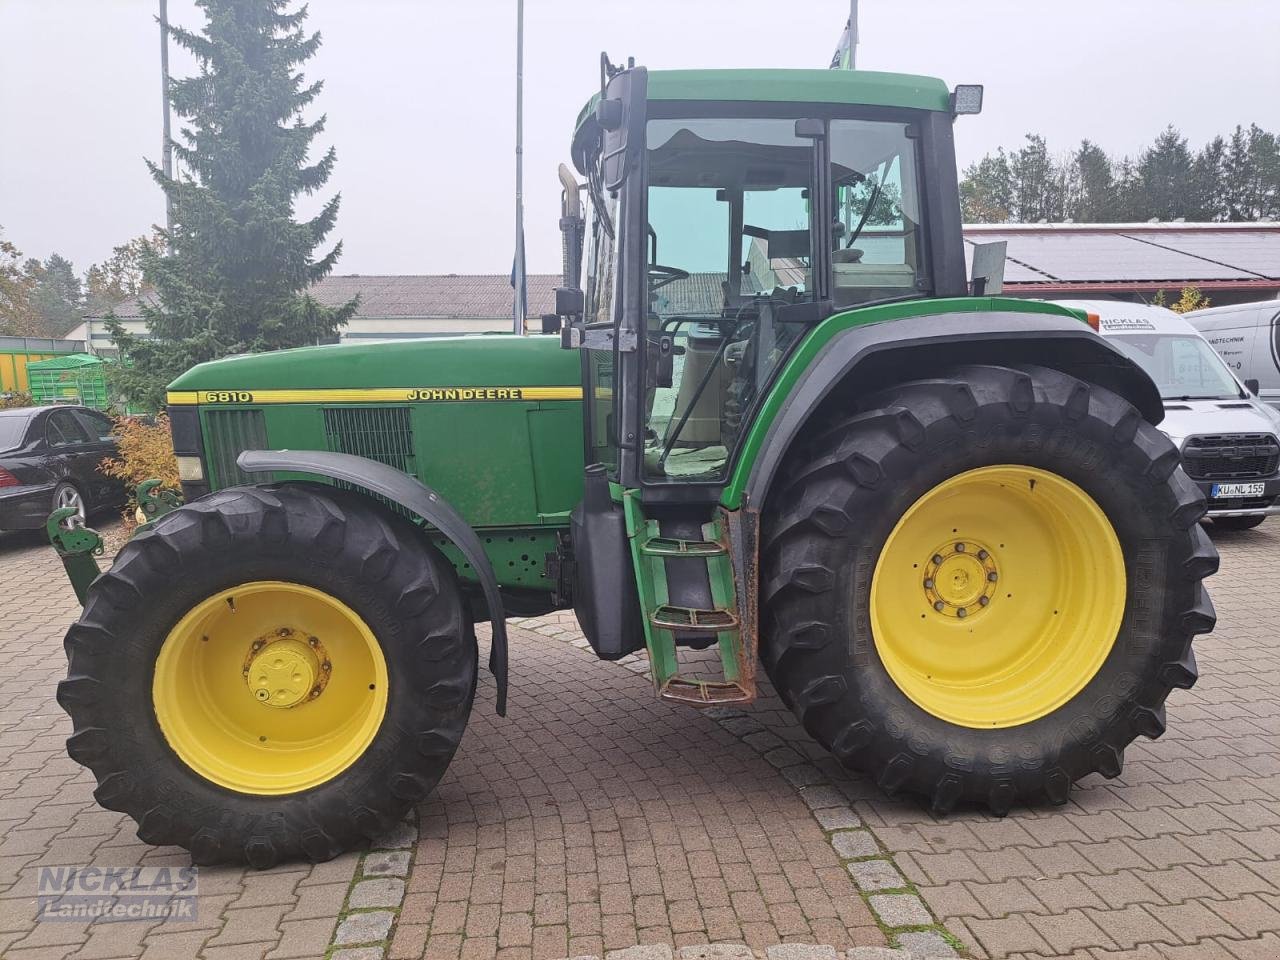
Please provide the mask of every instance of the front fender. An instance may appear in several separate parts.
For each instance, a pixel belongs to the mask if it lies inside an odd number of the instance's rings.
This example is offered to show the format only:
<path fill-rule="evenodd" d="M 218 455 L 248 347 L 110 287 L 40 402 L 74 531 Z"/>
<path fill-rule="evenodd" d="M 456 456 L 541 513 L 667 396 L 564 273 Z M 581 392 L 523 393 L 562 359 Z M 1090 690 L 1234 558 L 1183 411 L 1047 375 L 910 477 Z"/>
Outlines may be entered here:
<path fill-rule="evenodd" d="M 935 301 L 935 310 L 873 322 L 862 321 L 857 311 L 830 318 L 794 353 L 769 392 L 720 502 L 727 507 L 760 510 L 789 448 L 811 417 L 837 388 L 864 392 L 935 375 L 947 367 L 969 363 L 986 364 L 1034 363 L 1054 368 L 1109 389 L 1127 399 L 1154 425 L 1165 415 L 1158 389 L 1142 369 L 1066 309 L 1046 304 L 972 298 L 965 301 Z"/>
<path fill-rule="evenodd" d="M 436 528 L 455 545 L 471 565 L 481 584 L 490 617 L 492 634 L 490 668 L 496 681 L 498 714 L 505 716 L 508 684 L 508 648 L 503 604 L 496 577 L 479 538 L 461 514 L 435 491 L 413 477 L 385 464 L 358 456 L 336 452 L 279 450 L 275 451 L 243 451 L 237 459 L 238 467 L 248 473 L 283 471 L 310 474 L 348 483 L 380 495 L 411 511 Z"/>

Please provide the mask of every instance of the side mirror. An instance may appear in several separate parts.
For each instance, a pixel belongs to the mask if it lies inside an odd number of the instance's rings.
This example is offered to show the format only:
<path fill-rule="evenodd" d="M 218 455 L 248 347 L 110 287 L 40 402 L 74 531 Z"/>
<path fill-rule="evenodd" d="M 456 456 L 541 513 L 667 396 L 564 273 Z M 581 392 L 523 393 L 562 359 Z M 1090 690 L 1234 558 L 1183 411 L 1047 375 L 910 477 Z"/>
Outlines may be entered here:
<path fill-rule="evenodd" d="M 1002 293 L 1003 287 L 1007 244 L 1006 240 L 973 245 L 970 292 L 974 296 L 988 296 Z"/>
<path fill-rule="evenodd" d="M 646 116 L 647 72 L 644 67 L 630 67 L 616 72 L 607 64 L 607 57 L 602 57 L 603 87 L 596 111 L 596 121 L 602 132 L 601 169 L 604 190 L 611 191 L 619 188 L 630 170 L 634 168 L 644 141 L 644 128 Z"/>
<path fill-rule="evenodd" d="M 555 292 L 555 316 L 576 319 L 581 317 L 585 309 L 585 296 L 582 289 L 574 287 L 556 287 Z"/>
<path fill-rule="evenodd" d="M 1244 381 L 1244 385 L 1247 391 L 1252 395 L 1256 397 L 1259 395 L 1260 389 L 1260 381 L 1255 378 L 1251 378 Z"/>

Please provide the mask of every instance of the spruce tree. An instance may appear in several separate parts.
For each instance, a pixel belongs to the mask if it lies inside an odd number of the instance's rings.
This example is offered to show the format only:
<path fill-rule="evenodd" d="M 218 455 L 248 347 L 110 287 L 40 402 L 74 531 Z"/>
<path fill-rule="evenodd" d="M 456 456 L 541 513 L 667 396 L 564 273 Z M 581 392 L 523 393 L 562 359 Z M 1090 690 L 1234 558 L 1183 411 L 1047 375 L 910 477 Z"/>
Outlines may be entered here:
<path fill-rule="evenodd" d="M 356 300 L 331 309 L 307 295 L 308 288 L 331 271 L 341 252 L 341 242 L 317 257 L 316 252 L 335 224 L 341 198 L 335 194 L 311 220 L 295 220 L 295 200 L 320 190 L 331 176 L 336 154 L 332 147 L 314 162 L 307 162 L 312 143 L 324 129 L 325 116 L 308 123 L 302 115 L 321 93 L 322 82 L 308 82 L 299 69 L 319 48 L 320 34 L 304 32 L 306 6 L 291 11 L 292 0 L 196 0 L 207 20 L 200 34 L 172 26 L 169 35 L 198 60 L 199 74 L 171 82 L 169 99 L 184 128 L 173 149 L 185 173 L 170 179 L 152 162 L 147 165 L 173 208 L 173 229 L 163 234 L 164 245 L 142 252 L 144 281 L 154 292 L 154 300 L 142 308 L 151 338 L 131 337 L 115 320 L 108 320 L 113 337 L 130 363 L 118 373 L 119 386 L 133 402 L 159 408 L 167 382 L 194 364 L 230 354 L 277 349 L 332 340 L 356 309 Z"/>

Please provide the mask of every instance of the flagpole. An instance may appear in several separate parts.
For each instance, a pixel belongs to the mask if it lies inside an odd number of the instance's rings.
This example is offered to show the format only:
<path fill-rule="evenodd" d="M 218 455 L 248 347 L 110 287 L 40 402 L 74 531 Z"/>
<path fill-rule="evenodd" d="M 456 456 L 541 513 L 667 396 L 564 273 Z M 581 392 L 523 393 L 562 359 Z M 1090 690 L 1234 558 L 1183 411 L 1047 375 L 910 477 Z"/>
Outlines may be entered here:
<path fill-rule="evenodd" d="M 173 174 L 172 158 L 173 154 L 172 146 L 169 91 L 168 33 L 167 0 L 159 0 L 160 52 L 162 82 L 162 169 L 167 180 L 172 180 Z M 166 190 L 166 226 L 171 235 L 174 226 L 172 203 L 168 190 Z"/>
<path fill-rule="evenodd" d="M 859 0 L 851 0 L 851 6 L 849 26 L 849 70 L 856 70 L 856 59 L 858 40 L 858 10 Z"/>
<path fill-rule="evenodd" d="M 527 286 L 524 241 L 523 204 L 523 72 L 524 0 L 517 0 L 516 116 L 516 195 L 515 225 L 516 245 L 512 284 L 515 288 L 513 310 L 513 332 L 522 336 L 526 331 L 527 297 Z"/>

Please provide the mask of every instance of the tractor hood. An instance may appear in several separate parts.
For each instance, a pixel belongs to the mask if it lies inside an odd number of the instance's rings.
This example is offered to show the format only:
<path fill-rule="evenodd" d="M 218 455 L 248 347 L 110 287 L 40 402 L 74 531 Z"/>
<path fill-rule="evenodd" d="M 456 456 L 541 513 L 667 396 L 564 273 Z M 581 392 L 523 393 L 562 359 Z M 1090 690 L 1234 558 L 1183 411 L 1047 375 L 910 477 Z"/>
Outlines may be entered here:
<path fill-rule="evenodd" d="M 464 400 L 581 399 L 581 367 L 578 352 L 561 350 L 558 336 L 481 335 L 318 346 L 231 357 L 198 365 L 169 384 L 170 402 L 230 403 L 331 401 Z M 207 397 L 203 394 L 226 392 L 255 396 Z M 552 397 L 546 392 L 555 387 L 561 391 Z"/>

